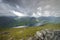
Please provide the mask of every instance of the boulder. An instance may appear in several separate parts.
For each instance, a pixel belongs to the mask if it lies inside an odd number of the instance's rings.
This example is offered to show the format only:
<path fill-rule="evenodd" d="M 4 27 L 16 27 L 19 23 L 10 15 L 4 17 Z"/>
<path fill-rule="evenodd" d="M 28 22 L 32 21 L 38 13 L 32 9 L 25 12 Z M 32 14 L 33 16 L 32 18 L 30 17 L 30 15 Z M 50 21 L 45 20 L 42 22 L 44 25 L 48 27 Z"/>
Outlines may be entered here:
<path fill-rule="evenodd" d="M 46 30 L 37 31 L 33 38 L 33 40 L 60 40 L 60 30 L 58 31 L 54 30 L 56 31 L 52 30 L 44 29 Z"/>

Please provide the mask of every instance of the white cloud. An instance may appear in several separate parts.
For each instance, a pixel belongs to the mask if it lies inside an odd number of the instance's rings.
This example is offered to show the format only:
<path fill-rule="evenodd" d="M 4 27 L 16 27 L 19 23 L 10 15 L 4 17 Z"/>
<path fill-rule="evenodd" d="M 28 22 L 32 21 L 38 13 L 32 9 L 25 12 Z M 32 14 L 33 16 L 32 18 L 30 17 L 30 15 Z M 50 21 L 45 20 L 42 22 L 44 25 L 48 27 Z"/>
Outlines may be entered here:
<path fill-rule="evenodd" d="M 36 17 L 38 16 L 34 13 L 33 12 L 32 17 Z"/>
<path fill-rule="evenodd" d="M 43 11 L 42 7 L 38 7 L 37 10 L 37 11 L 36 15 L 40 17 L 41 16 L 45 16 L 46 17 L 51 16 L 50 13 L 51 12 L 47 10 Z M 50 6 L 51 5 L 46 5 L 45 8 L 49 8 Z M 42 12 L 43 12 L 43 13 L 42 14 Z"/>
<path fill-rule="evenodd" d="M 20 12 L 19 12 L 12 10 L 11 12 L 15 14 L 17 16 L 27 16 L 27 15 Z"/>
<path fill-rule="evenodd" d="M 42 13 L 38 12 L 37 13 L 38 16 L 42 16 Z"/>
<path fill-rule="evenodd" d="M 33 12 L 32 17 L 36 17 L 37 18 L 43 15 L 39 12 L 35 13 L 34 14 Z"/>

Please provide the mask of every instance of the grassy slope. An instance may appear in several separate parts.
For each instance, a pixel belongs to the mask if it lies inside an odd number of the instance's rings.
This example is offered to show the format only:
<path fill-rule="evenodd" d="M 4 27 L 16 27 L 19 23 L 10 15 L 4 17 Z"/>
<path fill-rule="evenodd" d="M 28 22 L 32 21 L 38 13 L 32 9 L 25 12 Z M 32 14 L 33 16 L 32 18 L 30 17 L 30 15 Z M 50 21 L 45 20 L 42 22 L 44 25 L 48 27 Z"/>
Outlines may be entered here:
<path fill-rule="evenodd" d="M 25 39 L 29 37 L 34 35 L 36 31 L 37 31 L 45 29 L 50 29 L 55 30 L 60 29 L 60 24 L 45 24 L 47 25 L 37 27 L 33 27 L 21 28 L 14 28 L 2 29 L 1 28 L 0 33 L 3 32 L 9 32 L 9 34 L 0 34 L 0 40 L 10 40 L 12 38 L 16 40 L 20 40 L 21 38 L 25 38 Z"/>

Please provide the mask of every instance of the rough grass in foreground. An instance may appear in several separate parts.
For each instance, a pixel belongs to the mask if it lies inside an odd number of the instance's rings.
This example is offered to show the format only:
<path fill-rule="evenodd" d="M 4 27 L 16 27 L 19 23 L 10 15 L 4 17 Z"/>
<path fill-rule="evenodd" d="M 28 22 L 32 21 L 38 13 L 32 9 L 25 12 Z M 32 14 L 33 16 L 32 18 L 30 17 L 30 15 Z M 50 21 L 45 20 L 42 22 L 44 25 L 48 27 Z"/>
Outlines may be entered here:
<path fill-rule="evenodd" d="M 60 24 L 47 24 L 45 25 L 36 27 L 32 27 L 22 28 L 5 28 L 7 29 L 2 28 L 0 31 L 0 40 L 20 40 L 22 38 L 26 40 L 28 37 L 33 36 L 34 36 L 35 32 L 38 31 L 46 29 L 57 30 L 59 30 L 60 28 Z M 8 32 L 6 33 L 3 32 Z"/>

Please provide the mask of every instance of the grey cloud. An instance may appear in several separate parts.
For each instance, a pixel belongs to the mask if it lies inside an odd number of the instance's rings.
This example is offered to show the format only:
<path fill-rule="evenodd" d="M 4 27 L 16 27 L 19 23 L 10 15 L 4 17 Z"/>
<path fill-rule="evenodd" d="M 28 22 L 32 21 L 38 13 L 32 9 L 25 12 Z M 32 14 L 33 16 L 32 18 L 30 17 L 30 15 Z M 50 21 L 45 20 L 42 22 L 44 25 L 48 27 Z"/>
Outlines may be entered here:
<path fill-rule="evenodd" d="M 50 11 L 50 15 L 55 16 L 53 15 L 60 16 L 60 12 L 59 13 L 56 11 L 60 11 L 60 4 L 60 0 L 2 0 L 2 1 L 4 4 L 4 6 L 6 9 L 0 8 L 1 9 L 3 9 L 5 12 L 5 10 L 9 12 L 8 10 L 14 10 L 20 12 L 26 13 L 27 14 L 32 15 L 32 13 L 35 13 L 36 14 L 38 10 L 37 8 L 40 7 L 42 8 L 41 13 L 43 15 L 44 15 L 44 11 Z M 47 8 L 47 5 L 49 5 L 51 6 Z M 2 5 L 1 3 L 0 6 Z M 7 5 L 6 6 L 6 4 L 7 4 Z M 7 6 L 8 6 L 8 7 L 7 8 Z M 18 6 L 18 7 L 17 8 L 17 6 Z M 54 13 L 53 14 L 53 12 L 54 12 Z"/>
<path fill-rule="evenodd" d="M 3 3 L 0 3 L 0 16 L 17 16 L 15 15 L 9 11 L 11 9 L 8 7 L 9 6 Z"/>

